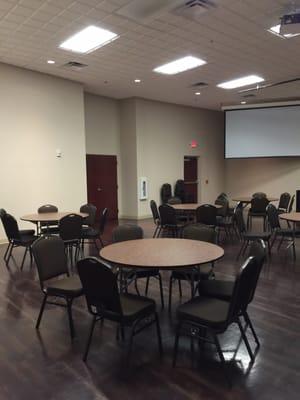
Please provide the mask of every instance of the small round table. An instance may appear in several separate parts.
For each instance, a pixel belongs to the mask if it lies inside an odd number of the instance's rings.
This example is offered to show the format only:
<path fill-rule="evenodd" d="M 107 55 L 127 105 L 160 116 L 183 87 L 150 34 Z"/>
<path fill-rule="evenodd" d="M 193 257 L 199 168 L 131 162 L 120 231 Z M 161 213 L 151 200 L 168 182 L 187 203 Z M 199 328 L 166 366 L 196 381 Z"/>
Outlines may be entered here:
<path fill-rule="evenodd" d="M 25 215 L 20 218 L 21 220 L 36 223 L 44 222 L 45 223 L 57 223 L 61 219 L 66 216 L 70 214 L 75 214 L 79 215 L 84 218 L 88 216 L 88 214 L 87 213 L 75 212 L 52 212 L 50 213 L 37 213 Z"/>
<path fill-rule="evenodd" d="M 293 247 L 293 251 L 294 259 L 296 259 L 295 243 L 296 235 L 296 223 L 299 223 L 300 221 L 300 212 L 292 212 L 288 213 L 285 213 L 279 214 L 279 218 L 293 223 L 293 235 L 291 243 L 286 248 Z"/>
<path fill-rule="evenodd" d="M 254 198 L 251 196 L 240 196 L 232 198 L 232 201 L 237 202 L 239 202 L 247 204 L 251 203 L 251 200 Z M 271 197 L 267 196 L 266 198 L 271 202 L 278 201 L 279 199 L 280 198 Z"/>
<path fill-rule="evenodd" d="M 184 268 L 215 261 L 223 257 L 224 251 L 220 246 L 205 242 L 187 239 L 165 238 L 158 238 L 154 239 L 145 239 L 131 240 L 112 244 L 101 249 L 100 252 L 100 257 L 105 260 L 121 266 L 135 268 L 151 268 L 165 270 L 172 270 L 178 268 Z"/>
<path fill-rule="evenodd" d="M 197 208 L 204 204 L 194 203 L 182 203 L 178 204 L 168 204 L 176 210 L 180 211 L 195 212 Z M 220 205 L 213 205 L 217 208 L 222 208 L 222 206 Z"/>

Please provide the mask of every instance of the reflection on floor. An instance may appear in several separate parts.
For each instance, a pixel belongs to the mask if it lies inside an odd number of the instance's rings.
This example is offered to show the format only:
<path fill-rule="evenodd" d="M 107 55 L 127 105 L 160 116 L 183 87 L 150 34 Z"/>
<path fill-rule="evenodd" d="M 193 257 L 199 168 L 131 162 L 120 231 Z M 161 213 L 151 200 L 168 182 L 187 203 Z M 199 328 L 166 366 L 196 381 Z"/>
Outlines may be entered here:
<path fill-rule="evenodd" d="M 300 251 L 295 263 L 289 250 L 273 251 L 272 257 L 264 268 L 250 312 L 262 344 L 253 367 L 249 366 L 249 358 L 243 345 L 238 349 L 235 360 L 230 363 L 234 386 L 229 390 L 214 349 L 208 345 L 201 354 L 196 354 L 192 365 L 189 339 L 183 339 L 180 348 L 177 367 L 172 369 L 171 360 L 174 338 L 173 330 L 177 318 L 174 312 L 179 301 L 178 288 L 174 287 L 173 298 L 173 313 L 170 317 L 167 311 L 159 309 L 165 355 L 163 361 L 159 361 L 155 333 L 150 329 L 136 337 L 132 363 L 129 369 L 124 366 L 125 346 L 117 341 L 115 326 L 108 322 L 96 329 L 88 363 L 84 364 L 81 359 L 90 320 L 83 298 L 74 302 L 74 317 L 77 337 L 73 344 L 70 343 L 67 319 L 65 310 L 47 306 L 39 332 L 34 328 L 42 298 L 34 265 L 31 270 L 28 261 L 21 273 L 12 260 L 9 272 L 3 261 L 5 246 L 0 246 L 1 267 L 0 286 L 0 399 L 18 400 L 23 399 L 109 399 L 177 400 L 198 399 L 273 399 L 298 399 L 300 388 Z M 224 242 L 225 257 L 216 264 L 216 275 L 228 278 L 233 277 L 240 264 L 235 259 L 239 246 L 238 242 L 232 243 Z M 222 338 L 222 345 L 227 359 L 231 359 L 239 339 L 237 329 L 233 327 Z M 160 308 L 158 284 L 154 279 L 148 294 L 155 299 Z M 152 220 L 138 222 L 144 229 L 146 237 L 151 237 L 153 230 Z M 184 288 L 182 301 L 188 300 L 190 293 L 188 286 L 183 284 Z M 104 239 L 109 242 L 114 224 L 110 223 Z M 19 265 L 23 250 L 16 249 L 15 260 Z M 164 273 L 165 298 L 167 299 L 168 273 Z M 86 253 L 96 254 L 94 248 L 87 249 Z M 142 292 L 144 284 L 139 284 Z"/>

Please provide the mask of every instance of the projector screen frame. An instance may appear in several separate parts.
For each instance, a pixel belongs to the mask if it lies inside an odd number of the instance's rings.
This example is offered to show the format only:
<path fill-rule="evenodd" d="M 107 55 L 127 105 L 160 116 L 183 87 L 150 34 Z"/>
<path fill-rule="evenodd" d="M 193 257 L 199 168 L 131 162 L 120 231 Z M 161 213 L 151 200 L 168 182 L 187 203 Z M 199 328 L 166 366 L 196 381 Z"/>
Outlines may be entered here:
<path fill-rule="evenodd" d="M 300 107 L 300 101 L 292 101 L 294 102 L 286 103 L 272 103 L 272 105 L 262 104 L 256 104 L 258 105 L 253 104 L 253 106 L 243 106 L 225 107 L 221 108 L 224 112 L 224 149 L 223 147 L 224 153 L 224 160 L 234 160 L 253 159 L 274 158 L 295 158 L 300 157 L 300 153 L 299 155 L 266 156 L 259 156 L 237 157 L 226 157 L 226 112 L 231 111 L 239 111 L 243 110 L 248 111 L 246 110 L 277 108 L 296 107 Z"/>

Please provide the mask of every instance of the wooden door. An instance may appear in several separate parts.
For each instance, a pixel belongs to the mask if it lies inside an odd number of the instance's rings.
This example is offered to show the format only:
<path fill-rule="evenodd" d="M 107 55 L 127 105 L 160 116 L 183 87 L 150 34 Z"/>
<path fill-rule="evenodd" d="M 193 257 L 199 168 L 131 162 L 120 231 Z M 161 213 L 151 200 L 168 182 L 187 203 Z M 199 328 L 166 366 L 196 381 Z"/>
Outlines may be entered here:
<path fill-rule="evenodd" d="M 186 201 L 192 203 L 197 203 L 198 201 L 198 158 L 196 157 L 191 157 L 185 156 L 184 159 L 184 180 L 186 196 Z"/>
<path fill-rule="evenodd" d="M 117 183 L 117 160 L 116 156 L 104 155 L 88 155 L 86 156 L 87 174 L 87 184 L 88 202 L 94 204 L 97 208 L 97 218 L 99 218 L 100 213 L 106 206 L 108 209 L 108 219 L 118 219 L 118 199 L 117 192 L 118 188 Z"/>

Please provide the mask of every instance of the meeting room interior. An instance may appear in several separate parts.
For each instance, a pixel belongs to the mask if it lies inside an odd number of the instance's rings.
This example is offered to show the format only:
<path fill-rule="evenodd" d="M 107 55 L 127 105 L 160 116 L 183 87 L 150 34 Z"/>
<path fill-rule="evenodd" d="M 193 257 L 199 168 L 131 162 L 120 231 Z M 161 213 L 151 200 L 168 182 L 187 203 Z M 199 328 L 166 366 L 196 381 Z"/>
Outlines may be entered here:
<path fill-rule="evenodd" d="M 1 148 L 0 166 L 1 184 L 0 207 L 0 332 L 0 400 L 52 399 L 57 400 L 172 400 L 298 400 L 300 383 L 300 0 L 0 0 L 0 126 Z"/>

